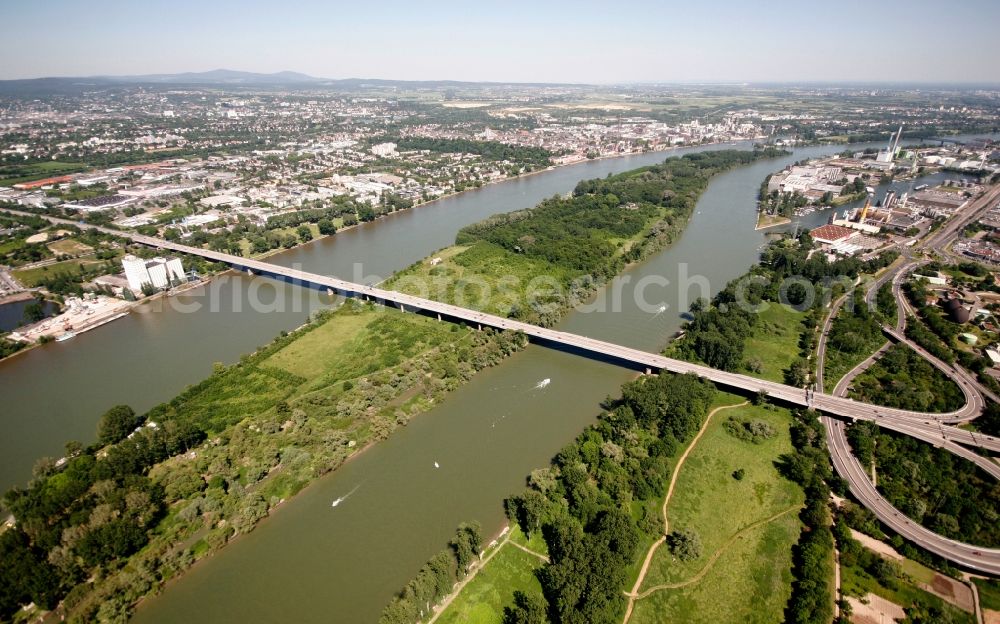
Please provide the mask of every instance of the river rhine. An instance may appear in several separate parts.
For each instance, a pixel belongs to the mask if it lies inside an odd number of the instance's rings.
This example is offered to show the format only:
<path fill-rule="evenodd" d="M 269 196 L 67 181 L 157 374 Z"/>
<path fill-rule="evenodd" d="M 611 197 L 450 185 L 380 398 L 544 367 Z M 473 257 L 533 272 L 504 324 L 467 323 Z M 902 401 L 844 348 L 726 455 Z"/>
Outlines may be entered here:
<path fill-rule="evenodd" d="M 520 488 L 528 471 L 543 465 L 599 413 L 598 402 L 631 376 L 624 369 L 532 345 L 495 368 L 481 373 L 442 404 L 289 501 L 251 533 L 195 567 L 160 596 L 144 601 L 134 620 L 142 622 L 240 621 L 373 622 L 384 604 L 450 536 L 458 522 L 479 519 L 488 535 L 503 525 L 501 499 Z M 63 441 L 92 441 L 98 415 L 113 404 L 127 403 L 143 411 L 209 374 L 213 362 L 231 362 L 279 333 L 302 323 L 310 310 L 330 303 L 314 292 L 265 280 L 231 276 L 204 289 L 149 304 L 145 310 L 63 343 L 51 344 L 0 364 L 4 435 L 0 444 L 0 486 L 25 482 L 36 457 L 59 456 Z M 589 308 L 568 314 L 558 328 L 650 351 L 658 350 L 680 326 L 685 305 L 699 296 L 711 296 L 755 262 L 766 235 L 753 231 L 755 194 L 763 177 L 796 160 L 838 151 L 833 147 L 809 147 L 785 158 L 764 161 L 716 176 L 701 199 L 685 232 L 672 246 L 625 272 L 628 283 L 601 291 Z M 577 181 L 662 161 L 670 152 L 582 163 L 491 186 L 388 217 L 269 259 L 278 263 L 345 278 L 377 281 L 453 241 L 458 228 L 491 215 L 532 206 L 545 197 L 571 190 Z M 670 285 L 648 284 L 642 294 L 649 305 L 668 305 L 664 314 L 637 305 L 633 289 L 651 277 L 665 277 Z M 829 214 L 818 212 L 800 219 L 807 228 L 825 221 Z M 251 298 L 268 303 L 273 311 L 263 314 L 248 305 Z M 329 502 L 357 487 L 355 494 L 334 509 Z M 552 383 L 539 391 L 534 384 L 547 377 Z"/>

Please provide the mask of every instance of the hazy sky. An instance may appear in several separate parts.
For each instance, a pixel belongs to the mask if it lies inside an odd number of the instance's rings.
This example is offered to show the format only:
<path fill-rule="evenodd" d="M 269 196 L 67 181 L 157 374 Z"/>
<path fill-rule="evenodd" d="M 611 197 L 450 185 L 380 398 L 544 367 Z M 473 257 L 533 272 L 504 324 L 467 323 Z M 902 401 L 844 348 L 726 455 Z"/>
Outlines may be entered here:
<path fill-rule="evenodd" d="M 843 0 L 839 2 L 743 0 L 619 0 L 562 2 L 507 0 L 444 2 L 413 0 L 403 2 L 294 0 L 271 1 L 247 0 L 0 0 L 0 78 L 113 74 L 168 73 L 222 68 L 264 72 L 292 70 L 329 78 L 364 77 L 371 78 L 614 83 L 644 81 L 923 81 L 1000 82 L 1000 0 Z"/>

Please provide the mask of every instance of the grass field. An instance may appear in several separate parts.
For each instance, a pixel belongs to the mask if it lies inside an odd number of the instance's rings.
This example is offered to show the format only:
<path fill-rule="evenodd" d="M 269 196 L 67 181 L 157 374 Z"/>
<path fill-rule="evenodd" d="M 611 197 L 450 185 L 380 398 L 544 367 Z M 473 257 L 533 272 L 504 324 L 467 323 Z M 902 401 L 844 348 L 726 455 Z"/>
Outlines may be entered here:
<path fill-rule="evenodd" d="M 759 319 L 753 330 L 753 334 L 746 342 L 744 353 L 750 358 L 760 359 L 761 367 L 760 372 L 744 371 L 748 374 L 768 380 L 780 382 L 784 382 L 784 372 L 798 358 L 800 337 L 803 330 L 801 320 L 805 315 L 787 306 L 771 303 L 768 308 L 759 314 Z"/>
<path fill-rule="evenodd" d="M 480 310 L 506 317 L 515 306 L 525 308 L 535 302 L 544 303 L 549 301 L 553 284 L 559 285 L 560 289 L 574 277 L 570 272 L 545 261 L 507 252 L 503 249 L 487 242 L 478 242 L 470 246 L 453 246 L 431 255 L 431 259 L 441 258 L 440 262 L 432 266 L 430 260 L 424 260 L 404 270 L 386 282 L 385 287 L 410 294 Z"/>
<path fill-rule="evenodd" d="M 790 545 L 799 539 L 800 521 L 795 513 L 789 513 L 772 522 L 751 530 L 724 552 L 700 580 L 682 588 L 661 591 L 637 602 L 630 622 L 637 624 L 650 624 L 666 622 L 717 624 L 723 622 L 756 623 L 774 623 L 783 621 L 782 610 L 790 592 L 791 576 L 791 560 Z"/>
<path fill-rule="evenodd" d="M 13 276 L 25 286 L 30 288 L 38 285 L 43 281 L 48 278 L 62 272 L 77 272 L 80 266 L 86 267 L 103 264 L 106 260 L 82 259 L 72 259 L 45 266 L 31 269 L 17 270 L 12 271 Z"/>
<path fill-rule="evenodd" d="M 543 565 L 542 560 L 508 543 L 503 545 L 501 549 L 463 590 L 440 616 L 437 621 L 442 624 L 500 624 L 503 620 L 504 607 L 512 604 L 514 592 L 518 590 L 531 594 L 541 595 L 541 586 L 535 575 L 535 570 Z M 523 535 L 515 528 L 511 539 L 526 543 Z"/>
<path fill-rule="evenodd" d="M 977 578 L 973 578 L 977 587 L 982 608 L 1000 611 L 1000 581 Z"/>
<path fill-rule="evenodd" d="M 372 312 L 358 315 L 345 315 L 334 322 L 328 322 L 296 340 L 273 355 L 268 360 L 268 364 L 278 367 L 307 379 L 313 379 L 328 371 L 337 370 L 344 360 L 365 360 L 344 347 L 352 341 L 364 341 L 362 334 L 372 320 Z M 337 345 L 338 349 L 330 349 L 328 345 Z"/>
<path fill-rule="evenodd" d="M 768 214 L 762 211 L 758 213 L 758 217 L 756 227 L 755 229 L 764 229 L 785 224 L 792 222 L 790 218 L 779 215 L 774 215 Z"/>
<path fill-rule="evenodd" d="M 699 579 L 679 589 L 664 589 L 636 602 L 635 622 L 670 621 L 664 613 L 683 614 L 704 613 L 707 621 L 750 621 L 780 622 L 791 588 L 791 548 L 799 537 L 797 510 L 805 498 L 798 486 L 780 476 L 774 465 L 779 456 L 792 451 L 788 428 L 792 418 L 786 410 L 747 405 L 719 413 L 680 469 L 675 491 L 667 510 L 671 530 L 693 529 L 698 532 L 703 546 L 702 557 L 688 562 L 676 561 L 665 546 L 657 550 L 640 593 L 657 585 L 683 583 L 692 579 Z M 727 432 L 724 424 L 730 417 L 766 421 L 777 434 L 759 444 L 740 440 Z M 738 468 L 745 471 L 744 479 L 736 480 L 732 475 Z M 786 511 L 787 513 L 753 528 L 748 528 Z M 739 398 L 730 396 L 724 403 L 734 404 Z M 722 552 L 714 563 L 710 560 L 718 552 Z"/>
<path fill-rule="evenodd" d="M 26 165 L 6 167 L 0 175 L 0 185 L 10 186 L 18 183 L 77 172 L 87 168 L 83 162 L 45 161 Z"/>
<path fill-rule="evenodd" d="M 898 582 L 896 588 L 888 588 L 882 585 L 873 577 L 860 567 L 841 565 L 842 590 L 845 595 L 863 596 L 870 592 L 893 602 L 905 608 L 909 608 L 918 602 L 930 606 L 935 607 L 952 617 L 949 621 L 955 624 L 974 624 L 975 620 L 973 615 L 954 606 L 938 597 L 902 580 Z"/>

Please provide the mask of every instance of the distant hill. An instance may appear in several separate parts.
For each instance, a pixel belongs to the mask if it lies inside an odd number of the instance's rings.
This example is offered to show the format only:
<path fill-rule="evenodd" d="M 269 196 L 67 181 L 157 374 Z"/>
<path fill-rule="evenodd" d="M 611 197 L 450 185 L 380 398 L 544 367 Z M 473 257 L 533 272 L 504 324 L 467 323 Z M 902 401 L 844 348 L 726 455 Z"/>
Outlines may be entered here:
<path fill-rule="evenodd" d="M 316 83 L 324 80 L 300 73 L 289 71 L 285 71 L 267 74 L 223 69 L 219 69 L 203 72 L 189 72 L 173 74 L 156 74 L 125 76 L 104 76 L 99 78 L 115 82 L 126 83 L 194 84 L 231 84 L 254 85 L 270 85 Z"/>
<path fill-rule="evenodd" d="M 189 72 L 173 74 L 160 74 L 112 76 L 66 77 L 47 77 L 30 79 L 0 80 L 0 95 L 41 95 L 59 93 L 73 93 L 93 89 L 141 85 L 179 85 L 249 87 L 300 87 L 321 84 L 326 80 L 291 71 L 284 71 L 271 74 L 219 69 L 205 72 Z"/>
<path fill-rule="evenodd" d="M 343 91 L 360 91 L 370 89 L 407 88 L 429 88 L 501 86 L 512 87 L 535 86 L 582 86 L 554 83 L 516 83 L 471 82 L 450 80 L 404 80 L 349 78 L 345 79 L 325 79 L 291 71 L 271 73 L 260 73 L 221 69 L 202 72 L 114 76 L 68 77 L 46 77 L 30 79 L 0 80 L 0 95 L 41 96 L 52 94 L 70 94 L 88 90 L 143 85 L 184 86 L 211 86 L 237 88 L 313 88 Z"/>

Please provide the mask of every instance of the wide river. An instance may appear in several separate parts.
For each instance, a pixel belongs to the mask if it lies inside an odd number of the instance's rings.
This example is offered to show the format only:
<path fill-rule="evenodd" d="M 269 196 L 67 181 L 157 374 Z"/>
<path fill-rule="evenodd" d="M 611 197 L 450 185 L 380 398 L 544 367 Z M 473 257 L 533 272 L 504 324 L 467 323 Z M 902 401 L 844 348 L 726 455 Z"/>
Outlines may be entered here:
<path fill-rule="evenodd" d="M 256 530 L 195 567 L 157 597 L 144 601 L 134 619 L 140 622 L 373 622 L 388 599 L 449 539 L 458 523 L 477 519 L 490 535 L 503 525 L 502 498 L 520 489 L 530 470 L 547 464 L 553 454 L 596 418 L 599 401 L 616 390 L 632 374 L 611 365 L 532 345 L 495 368 L 482 372 L 441 405 L 307 489 L 273 513 Z M 201 289 L 148 304 L 125 318 L 62 343 L 52 343 L 0 364 L 3 435 L 0 439 L 0 486 L 25 483 L 38 456 L 58 456 L 66 440 L 93 441 L 98 415 L 118 402 L 144 411 L 208 375 L 214 362 L 230 362 L 305 320 L 310 311 L 331 302 L 313 291 L 264 279 L 230 274 Z M 586 306 L 566 316 L 558 328 L 650 351 L 659 350 L 682 323 L 681 314 L 696 296 L 711 296 L 756 261 L 766 234 L 754 231 L 754 200 L 762 178 L 792 162 L 837 151 L 835 147 L 811 147 L 719 175 L 710 184 L 682 236 L 672 246 L 631 269 Z M 473 191 L 353 229 L 269 259 L 273 262 L 360 281 L 375 282 L 453 242 L 457 229 L 491 215 L 533 206 L 543 198 L 570 191 L 579 180 L 621 172 L 691 150 L 583 162 Z M 817 212 L 799 220 L 808 228 L 826 221 L 829 213 Z M 329 502 L 353 490 L 354 494 L 334 509 Z M 552 380 L 543 390 L 535 387 L 541 379 Z"/>

